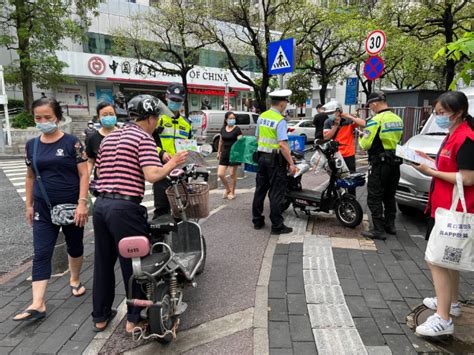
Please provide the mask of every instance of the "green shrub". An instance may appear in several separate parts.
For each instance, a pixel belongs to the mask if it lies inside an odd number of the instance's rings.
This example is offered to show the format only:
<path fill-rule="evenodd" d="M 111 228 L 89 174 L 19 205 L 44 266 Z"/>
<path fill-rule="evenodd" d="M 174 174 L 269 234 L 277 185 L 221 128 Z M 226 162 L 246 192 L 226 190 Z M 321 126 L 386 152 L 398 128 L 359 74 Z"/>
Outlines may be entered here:
<path fill-rule="evenodd" d="M 11 121 L 11 126 L 14 128 L 25 129 L 29 127 L 34 127 L 35 123 L 33 115 L 27 112 L 21 112 L 21 113 L 13 117 Z"/>

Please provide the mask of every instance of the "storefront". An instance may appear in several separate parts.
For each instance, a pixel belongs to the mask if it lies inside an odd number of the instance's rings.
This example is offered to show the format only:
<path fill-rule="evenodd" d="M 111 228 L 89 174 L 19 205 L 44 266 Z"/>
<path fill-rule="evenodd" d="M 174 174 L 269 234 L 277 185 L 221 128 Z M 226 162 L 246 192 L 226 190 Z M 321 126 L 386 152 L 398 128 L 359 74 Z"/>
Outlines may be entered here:
<path fill-rule="evenodd" d="M 67 105 L 72 115 L 93 115 L 98 102 L 112 99 L 114 93 L 121 91 L 128 98 L 141 94 L 151 94 L 163 100 L 168 83 L 181 82 L 180 76 L 174 75 L 168 75 L 152 70 L 142 63 L 135 59 L 77 52 L 70 52 L 63 51 L 57 52 L 59 59 L 70 66 L 64 69 L 64 74 L 76 79 L 77 85 L 65 85 L 57 90 L 56 97 L 63 105 Z M 249 86 L 237 82 L 229 70 L 217 68 L 195 67 L 188 73 L 188 101 L 190 110 L 199 110 L 203 101 L 207 99 L 212 109 L 221 109 L 223 105 L 226 86 L 228 87 L 230 103 L 234 110 L 241 110 L 246 99 L 252 96 Z"/>

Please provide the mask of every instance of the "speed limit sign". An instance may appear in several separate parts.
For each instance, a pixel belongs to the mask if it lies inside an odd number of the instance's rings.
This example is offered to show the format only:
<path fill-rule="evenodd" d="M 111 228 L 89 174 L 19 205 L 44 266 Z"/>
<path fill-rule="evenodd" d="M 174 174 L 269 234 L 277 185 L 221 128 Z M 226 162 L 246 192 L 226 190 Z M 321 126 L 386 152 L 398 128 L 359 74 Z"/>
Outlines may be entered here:
<path fill-rule="evenodd" d="M 375 55 L 382 51 L 386 43 L 386 37 L 385 33 L 381 30 L 375 30 L 370 33 L 367 37 L 365 44 L 365 48 L 366 52 L 370 55 Z"/>

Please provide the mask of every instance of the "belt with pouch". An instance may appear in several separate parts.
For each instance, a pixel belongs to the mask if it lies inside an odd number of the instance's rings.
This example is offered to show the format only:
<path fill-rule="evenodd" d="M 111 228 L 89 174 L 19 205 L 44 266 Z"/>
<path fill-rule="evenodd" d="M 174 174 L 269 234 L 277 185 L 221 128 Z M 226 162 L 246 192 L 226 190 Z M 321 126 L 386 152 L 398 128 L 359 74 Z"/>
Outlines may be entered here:
<path fill-rule="evenodd" d="M 137 196 L 133 196 L 125 195 L 117 193 L 111 193 L 103 192 L 98 194 L 98 196 L 103 198 L 119 200 L 123 200 L 133 202 L 139 204 L 142 202 L 142 197 Z"/>

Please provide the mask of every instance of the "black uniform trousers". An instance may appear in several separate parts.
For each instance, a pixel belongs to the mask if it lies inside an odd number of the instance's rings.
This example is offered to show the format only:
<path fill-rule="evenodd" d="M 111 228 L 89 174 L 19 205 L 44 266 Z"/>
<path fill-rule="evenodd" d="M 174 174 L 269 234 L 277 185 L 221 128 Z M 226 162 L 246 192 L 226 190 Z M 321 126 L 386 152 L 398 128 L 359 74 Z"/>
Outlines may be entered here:
<path fill-rule="evenodd" d="M 170 214 L 170 205 L 167 197 L 165 192 L 167 188 L 171 186 L 171 182 L 167 179 L 163 179 L 158 181 L 153 184 L 154 205 L 155 209 L 154 212 L 153 219 L 155 219 L 159 216 L 167 214 Z"/>
<path fill-rule="evenodd" d="M 94 274 L 93 285 L 93 311 L 92 316 L 95 323 L 106 321 L 110 316 L 115 294 L 115 276 L 114 267 L 118 257 L 126 292 L 128 298 L 134 298 L 145 299 L 145 295 L 138 285 L 134 283 L 131 296 L 128 292 L 128 282 L 133 272 L 131 259 L 123 258 L 118 251 L 118 244 L 122 238 L 132 236 L 148 236 L 147 212 L 146 208 L 134 202 L 98 197 L 94 206 L 93 221 L 95 236 Z M 139 323 L 141 307 L 128 306 L 127 320 L 134 323 Z"/>
<path fill-rule="evenodd" d="M 272 160 L 272 155 L 259 153 L 258 166 L 256 178 L 256 188 L 252 206 L 253 224 L 257 226 L 264 224 L 264 216 L 262 216 L 264 207 L 264 201 L 268 192 L 270 203 L 270 219 L 272 223 L 272 229 L 278 229 L 282 228 L 284 224 L 284 220 L 282 216 L 282 205 L 287 187 L 287 171 L 286 164 L 280 164 L 276 155 Z"/>
<path fill-rule="evenodd" d="M 371 163 L 367 186 L 367 204 L 371 213 L 374 229 L 377 232 L 384 233 L 384 228 L 390 226 L 394 227 L 396 215 L 396 204 L 395 195 L 400 177 L 400 165 L 396 163 L 382 162 Z"/>

